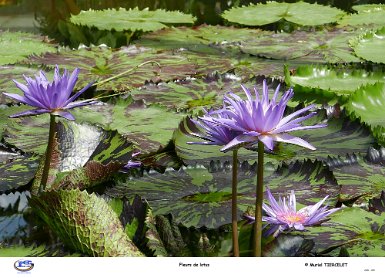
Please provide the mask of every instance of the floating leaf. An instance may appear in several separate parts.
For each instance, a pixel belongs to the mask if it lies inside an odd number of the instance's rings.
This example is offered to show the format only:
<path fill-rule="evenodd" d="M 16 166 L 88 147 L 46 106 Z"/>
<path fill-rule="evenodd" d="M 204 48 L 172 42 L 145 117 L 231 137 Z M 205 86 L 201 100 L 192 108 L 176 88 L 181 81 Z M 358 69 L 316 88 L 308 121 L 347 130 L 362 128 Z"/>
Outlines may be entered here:
<path fill-rule="evenodd" d="M 325 61 L 330 63 L 345 62 L 358 62 L 361 60 L 355 56 L 348 44 L 349 40 L 355 37 L 359 33 L 356 31 L 340 29 L 336 29 L 332 31 L 309 32 L 299 31 L 295 31 L 291 33 L 280 33 L 263 35 L 255 38 L 254 37 L 246 39 L 241 42 L 240 48 L 243 52 L 263 57 L 276 59 L 305 61 L 325 63 Z"/>
<path fill-rule="evenodd" d="M 34 196 L 29 202 L 35 211 L 50 227 L 61 239 L 66 245 L 72 249 L 86 254 L 90 256 L 142 256 L 135 245 L 130 241 L 125 233 L 121 224 L 115 213 L 103 199 L 93 194 L 89 194 L 85 191 L 75 190 L 61 190 L 44 193 L 38 197 Z"/>
<path fill-rule="evenodd" d="M 361 122 L 362 122 L 370 126 L 373 134 L 376 138 L 381 144 L 385 144 L 385 119 L 384 121 L 385 114 L 384 110 L 385 100 L 385 83 L 375 83 L 377 84 L 364 86 L 360 88 L 355 92 L 351 95 L 346 105 L 347 112 L 351 114 L 355 118 L 359 118 Z"/>
<path fill-rule="evenodd" d="M 170 109 L 174 109 L 178 111 L 199 112 L 204 107 L 218 106 L 222 104 L 224 95 L 229 92 L 234 90 L 239 91 L 240 87 L 238 79 L 228 75 L 223 75 L 216 74 L 212 75 L 208 75 L 202 79 L 196 79 L 157 84 L 149 84 L 144 86 L 139 89 L 130 92 L 134 100 L 142 100 L 147 104 L 160 104 Z M 244 84 L 245 86 L 249 86 L 251 84 Z"/>
<path fill-rule="evenodd" d="M 110 128 L 115 129 L 129 140 L 135 143 L 143 153 L 143 154 L 156 151 L 161 147 L 166 146 L 171 139 L 174 131 L 177 127 L 180 121 L 184 115 L 165 110 L 164 108 L 156 106 L 148 106 L 141 102 L 137 102 L 131 103 L 126 100 L 118 100 L 113 109 L 113 121 L 110 125 Z"/>
<path fill-rule="evenodd" d="M 383 242 L 385 239 L 385 214 L 379 216 L 359 208 L 344 208 L 330 215 L 330 220 L 320 225 L 321 226 L 308 227 L 306 231 L 298 233 L 302 235 L 306 238 L 314 240 L 315 244 L 315 248 L 319 253 L 327 249 L 344 246 L 351 257 L 382 257 L 385 255 L 385 251 Z"/>
<path fill-rule="evenodd" d="M 17 189 L 26 185 L 32 180 L 38 167 L 39 160 L 38 156 L 31 155 L 29 156 L 22 156 L 0 164 L 0 193 L 8 191 Z"/>
<path fill-rule="evenodd" d="M 154 173 L 146 175 L 142 178 L 131 180 L 117 186 L 111 189 L 107 190 L 106 194 L 114 197 L 131 196 L 137 194 L 146 199 L 152 209 L 155 216 L 163 214 L 172 213 L 173 217 L 176 222 L 188 227 L 192 226 L 197 227 L 205 226 L 208 228 L 215 228 L 231 222 L 230 215 L 228 209 L 231 202 L 231 186 L 230 175 L 227 173 L 210 173 L 204 168 L 200 168 L 196 167 L 191 169 L 181 169 L 178 171 L 167 171 L 163 174 Z M 249 205 L 253 204 L 254 197 L 243 196 L 244 185 L 238 190 L 242 196 L 239 196 L 239 210 L 246 209 L 245 204 Z M 250 173 L 241 172 L 238 178 L 240 182 L 250 177 Z M 238 211 L 239 218 L 243 212 Z"/>
<path fill-rule="evenodd" d="M 135 43 L 140 46 L 163 50 L 168 49 L 178 49 L 183 48 L 195 52 L 201 52 L 201 50 L 208 51 L 206 47 L 208 45 L 221 46 L 225 46 L 229 44 L 233 44 L 250 39 L 250 37 L 258 37 L 265 34 L 271 34 L 271 32 L 265 31 L 259 29 L 237 28 L 229 26 L 213 26 L 204 24 L 193 28 L 183 26 L 181 27 L 175 27 L 164 29 L 144 35 L 138 40 Z"/>
<path fill-rule="evenodd" d="M 324 94 L 327 96 L 333 95 L 338 96 L 350 95 L 361 86 L 367 84 L 373 84 L 377 82 L 385 82 L 385 76 L 383 72 L 377 71 L 369 72 L 362 70 L 357 70 L 341 69 L 324 66 L 302 66 L 295 69 L 295 74 L 291 75 L 287 67 L 285 70 L 285 82 L 294 87 L 294 91 L 297 93 L 301 92 L 312 93 L 319 93 Z"/>
<path fill-rule="evenodd" d="M 265 4 L 261 4 L 239 7 L 235 7 L 223 13 L 222 17 L 231 22 L 252 26 L 257 26 L 269 24 L 283 19 L 301 25 L 311 25 L 309 26 L 320 25 L 335 22 L 344 15 L 344 12 L 336 8 L 334 8 L 317 4 L 310 4 L 302 1 L 295 3 L 279 3 L 272 1 Z"/>
<path fill-rule="evenodd" d="M 327 126 L 316 131 L 312 132 L 307 130 L 290 132 L 292 135 L 299 137 L 311 143 L 316 149 L 315 151 L 310 151 L 292 144 L 283 144 L 278 146 L 277 153 L 291 160 L 296 159 L 300 160 L 305 159 L 317 159 L 326 162 L 332 157 L 344 157 L 348 154 L 360 154 L 365 155 L 368 149 L 374 142 L 374 138 L 370 134 L 369 129 L 362 125 L 357 121 L 352 121 L 347 117 L 342 115 L 338 118 L 332 117 L 326 121 Z M 324 116 L 319 111 L 318 115 L 310 119 L 308 123 L 314 124 L 324 121 Z"/>
<path fill-rule="evenodd" d="M 191 24 L 196 20 L 193 16 L 176 11 L 157 10 L 151 11 L 148 9 L 140 10 L 137 8 L 127 10 L 123 8 L 117 9 L 95 10 L 82 11 L 77 15 L 72 15 L 70 20 L 73 24 L 91 27 L 95 27 L 100 30 L 111 30 L 122 31 L 126 30 L 135 31 L 155 31 L 167 27 L 167 24 L 189 23 Z"/>
<path fill-rule="evenodd" d="M 171 53 L 154 53 L 152 49 L 138 48 L 134 46 L 127 47 L 123 47 L 116 51 L 109 48 L 101 47 L 83 48 L 73 51 L 63 50 L 57 54 L 48 54 L 41 57 L 32 57 L 30 62 L 34 64 L 42 64 L 52 66 L 59 64 L 71 71 L 75 68 L 80 68 L 79 80 L 77 84 L 80 87 L 87 84 L 92 80 L 100 81 L 96 83 L 98 90 L 106 90 L 123 91 L 144 85 L 146 81 L 158 82 L 184 78 L 193 75 L 197 72 L 197 65 L 191 62 L 183 54 Z M 109 78 L 113 78 L 109 81 L 99 82 Z M 138 68 L 138 67 L 147 61 L 149 63 Z"/>
<path fill-rule="evenodd" d="M 40 55 L 47 52 L 55 52 L 56 50 L 55 46 L 44 42 L 42 37 L 34 34 L 22 32 L 16 32 L 0 31 L 0 65 L 12 64 L 26 60 L 32 54 L 36 55 Z"/>
<path fill-rule="evenodd" d="M 175 221 L 185 226 L 216 228 L 231 222 L 229 210 L 231 202 L 231 176 L 229 164 L 223 168 L 210 171 L 203 167 L 199 166 L 192 168 L 182 168 L 177 171 L 167 171 L 163 174 L 157 173 L 146 174 L 141 178 L 132 179 L 106 190 L 107 195 L 114 197 L 132 196 L 136 194 L 146 199 L 153 210 L 154 215 L 172 214 Z M 307 164 L 296 163 L 290 166 L 284 166 L 275 174 L 272 169 L 265 169 L 265 183 L 269 185 L 274 193 L 286 193 L 293 189 L 298 191 L 296 195 L 298 201 L 303 204 L 311 204 L 322 199 L 327 195 L 331 196 L 331 202 L 335 202 L 339 192 L 339 188 L 333 180 L 331 175 L 320 162 L 314 163 L 307 162 Z M 242 211 L 246 211 L 247 207 L 255 204 L 256 167 L 245 164 L 240 167 L 238 178 L 238 217 L 242 216 Z"/>
<path fill-rule="evenodd" d="M 383 50 L 385 49 L 385 26 L 383 28 L 365 33 L 357 38 L 350 43 L 356 55 L 366 60 L 377 63 L 385 63 L 385 58 L 383 54 Z M 384 15 L 385 17 L 385 12 Z"/>
<path fill-rule="evenodd" d="M 20 150 L 27 152 L 35 153 L 40 155 L 44 154 L 47 145 L 49 124 L 49 114 L 44 114 L 36 117 L 28 117 L 7 119 L 6 124 L 4 128 L 4 139 L 7 143 L 16 147 Z M 6 109 L 6 114 L 13 114 L 16 110 L 23 111 L 28 109 L 26 105 L 22 105 L 19 107 L 14 107 L 17 109 Z"/>
<path fill-rule="evenodd" d="M 358 12 L 363 12 L 373 10 L 385 10 L 385 5 L 383 4 L 365 4 L 363 5 L 356 5 L 352 6 L 352 9 L 357 11 Z"/>
<path fill-rule="evenodd" d="M 309 160 L 302 162 L 296 162 L 289 165 L 280 167 L 272 176 L 267 178 L 266 184 L 269 186 L 274 196 L 276 193 L 286 195 L 291 192 L 291 189 L 295 191 L 296 198 L 298 202 L 304 205 L 312 205 L 322 199 L 326 196 L 330 195 L 327 202 L 329 206 L 334 206 L 337 202 L 340 192 L 340 187 L 337 183 L 332 173 L 322 162 L 318 161 L 313 162 Z"/>
<path fill-rule="evenodd" d="M 360 5 L 355 5 L 357 6 L 354 6 L 358 12 L 359 13 L 346 15 L 343 17 L 338 22 L 338 24 L 342 26 L 350 25 L 351 26 L 384 26 L 385 24 L 385 9 L 382 7 L 376 7 L 370 8 L 368 9 L 369 5 L 364 5 L 363 4 L 364 8 L 360 8 L 359 9 Z"/>
<path fill-rule="evenodd" d="M 339 167 L 333 167 L 332 170 L 337 182 L 341 187 L 341 193 L 340 198 L 341 202 L 349 203 L 354 202 L 359 204 L 366 203 L 368 199 L 375 197 L 384 189 L 385 179 L 385 168 L 381 165 L 367 162 L 360 158 L 355 164 Z"/>

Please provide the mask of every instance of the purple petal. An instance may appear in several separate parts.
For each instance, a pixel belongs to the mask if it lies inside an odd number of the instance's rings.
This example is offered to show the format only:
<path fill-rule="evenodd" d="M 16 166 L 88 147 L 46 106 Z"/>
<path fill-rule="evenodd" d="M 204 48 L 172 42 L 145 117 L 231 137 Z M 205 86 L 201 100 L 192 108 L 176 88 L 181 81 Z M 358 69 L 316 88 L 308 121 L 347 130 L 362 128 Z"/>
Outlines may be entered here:
<path fill-rule="evenodd" d="M 282 119 L 277 126 L 277 128 L 278 128 L 287 123 L 292 119 L 301 114 L 315 107 L 315 105 L 310 105 L 295 112 L 290 114 Z"/>
<path fill-rule="evenodd" d="M 81 101 L 73 102 L 72 102 L 62 108 L 63 110 L 68 109 L 70 109 L 78 107 L 90 105 L 98 103 L 97 102 L 97 101 L 90 99 Z"/>
<path fill-rule="evenodd" d="M 258 135 L 258 139 L 270 150 L 273 150 L 274 146 L 274 142 L 271 136 L 267 135 L 260 135 L 259 137 Z"/>
<path fill-rule="evenodd" d="M 94 82 L 91 82 L 82 89 L 79 91 L 66 101 L 64 105 L 66 106 L 70 103 L 74 101 L 76 99 L 84 92 L 93 85 Z"/>
<path fill-rule="evenodd" d="M 62 110 L 58 110 L 51 113 L 54 115 L 56 115 L 67 119 L 68 120 L 72 121 L 76 119 L 74 117 L 70 112 Z"/>
<path fill-rule="evenodd" d="M 292 136 L 288 134 L 283 133 L 281 134 L 276 134 L 274 135 L 275 139 L 275 141 L 280 142 L 288 143 L 291 144 L 298 145 L 302 147 L 307 148 L 311 150 L 313 150 L 317 149 L 306 141 L 298 137 Z"/>
<path fill-rule="evenodd" d="M 25 104 L 31 105 L 30 104 L 28 99 L 27 99 L 23 96 L 17 95 L 19 94 L 7 93 L 2 93 L 5 95 L 16 100 Z"/>
<path fill-rule="evenodd" d="M 35 110 L 29 110 L 14 114 L 8 117 L 13 118 L 28 116 L 32 116 L 41 114 L 46 113 L 50 113 L 50 110 L 44 109 L 39 109 Z"/>
<path fill-rule="evenodd" d="M 236 147 L 238 147 L 238 148 L 242 145 L 246 143 L 254 142 L 257 141 L 257 138 L 243 135 L 240 135 L 236 137 L 222 148 L 221 151 L 224 152 L 225 152 Z"/>

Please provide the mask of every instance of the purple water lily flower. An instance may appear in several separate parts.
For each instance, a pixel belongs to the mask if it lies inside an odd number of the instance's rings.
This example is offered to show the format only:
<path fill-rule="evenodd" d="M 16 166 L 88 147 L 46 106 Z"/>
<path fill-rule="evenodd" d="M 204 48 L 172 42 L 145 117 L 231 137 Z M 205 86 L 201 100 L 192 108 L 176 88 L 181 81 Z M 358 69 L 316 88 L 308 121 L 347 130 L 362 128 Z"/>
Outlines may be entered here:
<path fill-rule="evenodd" d="M 218 110 L 208 111 L 204 110 L 206 114 L 197 120 L 191 119 L 192 122 L 198 127 L 202 128 L 204 131 L 204 133 L 190 132 L 190 134 L 194 136 L 206 140 L 203 142 L 188 142 L 188 144 L 214 145 L 222 146 L 227 144 L 233 140 L 233 139 L 242 134 L 242 132 L 237 130 L 232 129 L 227 126 L 220 123 L 216 120 L 225 119 L 229 119 L 226 112 L 225 114 L 222 110 Z"/>
<path fill-rule="evenodd" d="M 300 230 L 304 230 L 306 226 L 310 226 L 319 224 L 324 221 L 327 216 L 341 209 L 342 208 L 335 208 L 327 210 L 327 206 L 321 207 L 322 205 L 328 197 L 326 197 L 314 205 L 307 206 L 297 211 L 296 208 L 296 198 L 293 190 L 288 199 L 279 197 L 278 203 L 273 197 L 269 188 L 267 188 L 266 193 L 270 205 L 264 204 L 261 206 L 268 216 L 262 216 L 262 221 L 264 221 L 271 225 L 271 227 L 266 233 L 266 235 L 274 234 L 275 236 L 279 234 L 279 232 L 290 229 Z M 245 214 L 244 218 L 251 222 L 255 221 L 254 217 Z"/>
<path fill-rule="evenodd" d="M 242 86 L 247 98 L 246 100 L 241 99 L 240 97 L 232 93 L 224 97 L 225 108 L 221 112 L 222 116 L 217 118 L 212 116 L 211 120 L 212 122 L 224 125 L 230 129 L 241 133 L 228 143 L 220 150 L 225 151 L 240 145 L 253 144 L 261 140 L 267 149 L 273 150 L 274 145 L 274 141 L 289 143 L 297 145 L 314 150 L 315 148 L 303 139 L 288 134 L 288 132 L 298 130 L 322 128 L 327 125 L 321 124 L 310 126 L 301 126 L 301 122 L 315 115 L 315 111 L 305 116 L 296 117 L 313 108 L 314 104 L 283 117 L 288 101 L 292 98 L 294 93 L 292 89 L 288 89 L 278 103 L 277 101 L 280 85 L 276 89 L 273 98 L 269 101 L 268 88 L 265 79 L 263 82 L 263 94 L 260 98 L 258 90 L 254 87 L 255 95 L 254 100 L 250 92 L 246 87 Z"/>
<path fill-rule="evenodd" d="M 125 169 L 123 170 L 128 170 L 133 168 L 137 168 L 141 167 L 142 163 L 139 161 L 132 160 L 137 156 L 141 153 L 140 152 L 136 152 L 132 154 L 132 159 L 129 160 L 127 164 L 123 167 Z"/>
<path fill-rule="evenodd" d="M 70 76 L 67 70 L 65 70 L 62 76 L 57 65 L 54 72 L 54 78 L 52 82 L 48 80 L 44 72 L 40 71 L 39 75 L 36 75 L 34 79 L 24 76 L 24 78 L 28 84 L 25 85 L 13 80 L 17 87 L 24 92 L 24 97 L 17 94 L 8 93 L 4 93 L 5 95 L 25 104 L 38 108 L 38 109 L 26 111 L 9 116 L 12 117 L 18 117 L 48 113 L 63 117 L 69 120 L 73 120 L 75 119 L 71 113 L 66 110 L 81 106 L 89 105 L 95 102 L 91 100 L 73 101 L 76 99 L 94 83 L 90 83 L 75 94 L 71 96 L 73 90 L 78 79 L 79 69 L 76 68 Z"/>

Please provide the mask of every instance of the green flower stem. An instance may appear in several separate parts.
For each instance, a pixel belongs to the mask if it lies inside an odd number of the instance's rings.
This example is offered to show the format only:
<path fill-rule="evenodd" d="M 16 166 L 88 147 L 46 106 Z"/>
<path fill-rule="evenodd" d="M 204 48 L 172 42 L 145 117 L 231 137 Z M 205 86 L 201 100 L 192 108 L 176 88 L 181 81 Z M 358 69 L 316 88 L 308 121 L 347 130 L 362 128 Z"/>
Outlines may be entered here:
<path fill-rule="evenodd" d="M 238 225 L 237 220 L 238 222 L 237 211 L 237 181 L 238 163 L 238 159 L 237 155 L 238 151 L 236 148 L 235 150 L 233 150 L 232 172 L 232 229 L 233 249 L 233 253 L 234 257 L 239 257 L 239 252 L 238 233 Z"/>
<path fill-rule="evenodd" d="M 47 147 L 45 155 L 45 161 L 42 176 L 40 185 L 39 189 L 39 193 L 45 191 L 47 185 L 49 173 L 50 166 L 53 152 L 54 144 L 56 129 L 56 122 L 55 115 L 50 114 L 50 122 L 49 135 Z"/>
<path fill-rule="evenodd" d="M 261 244 L 262 238 L 262 214 L 263 192 L 263 182 L 264 160 L 264 144 L 260 141 L 258 141 L 258 166 L 257 175 L 256 198 L 255 214 L 254 231 L 254 256 L 258 257 L 262 257 L 262 248 Z"/>

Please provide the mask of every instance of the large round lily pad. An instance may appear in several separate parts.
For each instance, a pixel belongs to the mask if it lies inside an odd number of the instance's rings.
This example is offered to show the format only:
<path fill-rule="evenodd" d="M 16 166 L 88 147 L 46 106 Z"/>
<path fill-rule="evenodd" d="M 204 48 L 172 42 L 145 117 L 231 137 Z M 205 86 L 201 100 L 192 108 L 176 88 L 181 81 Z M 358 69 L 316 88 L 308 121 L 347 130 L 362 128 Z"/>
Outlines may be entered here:
<path fill-rule="evenodd" d="M 137 8 L 127 10 L 123 8 L 116 9 L 94 10 L 82 11 L 77 15 L 72 15 L 70 21 L 75 24 L 98 28 L 100 30 L 111 30 L 122 31 L 126 30 L 135 31 L 139 30 L 142 31 L 153 31 L 168 27 L 164 24 L 193 23 L 195 19 L 193 16 L 176 11 L 157 10 L 151 11 L 148 9 L 140 10 Z"/>
<path fill-rule="evenodd" d="M 280 3 L 273 1 L 264 4 L 260 4 L 240 7 L 236 7 L 224 12 L 222 16 L 228 21 L 251 26 L 257 26 L 269 24 L 283 19 L 301 25 L 311 25 L 309 26 L 320 25 L 335 22 L 345 14 L 344 12 L 336 8 L 314 4 L 310 4 L 302 1 L 294 3 Z"/>

